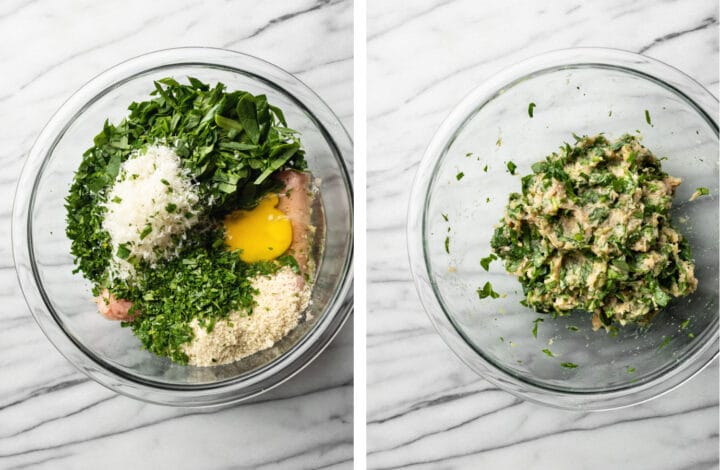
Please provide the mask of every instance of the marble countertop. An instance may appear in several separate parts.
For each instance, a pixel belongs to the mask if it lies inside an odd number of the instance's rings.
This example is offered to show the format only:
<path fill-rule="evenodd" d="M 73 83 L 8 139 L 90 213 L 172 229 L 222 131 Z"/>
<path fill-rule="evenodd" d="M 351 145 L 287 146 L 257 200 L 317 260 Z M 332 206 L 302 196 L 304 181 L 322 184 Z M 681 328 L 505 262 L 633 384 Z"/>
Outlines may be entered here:
<path fill-rule="evenodd" d="M 259 56 L 295 74 L 318 93 L 338 113 L 347 129 L 352 129 L 353 117 L 353 5 L 350 0 L 265 2 L 250 1 L 212 2 L 185 0 L 102 2 L 93 1 L 7 0 L 0 3 L 0 192 L 5 195 L 0 200 L 0 469 L 39 468 L 66 469 L 91 468 L 245 468 L 252 469 L 351 468 L 353 430 L 352 319 L 325 352 L 300 375 L 250 403 L 207 412 L 149 405 L 112 393 L 75 370 L 44 337 L 26 307 L 14 274 L 10 240 L 11 196 L 26 156 L 43 125 L 68 96 L 93 76 L 119 62 L 148 51 L 179 46 L 211 46 L 227 48 Z"/>
<path fill-rule="evenodd" d="M 430 138 L 452 107 L 482 80 L 520 60 L 550 50 L 581 46 L 615 47 L 643 53 L 666 62 L 688 73 L 718 96 L 718 4 L 713 0 L 579 2 L 575 0 L 548 2 L 517 0 L 491 2 L 432 0 L 411 2 L 386 2 L 371 0 L 368 7 L 368 281 L 367 424 L 368 467 L 375 469 L 405 468 L 420 469 L 454 468 L 493 469 L 718 469 L 718 361 L 680 388 L 645 404 L 613 412 L 587 413 L 560 411 L 525 402 L 479 378 L 459 361 L 436 334 L 421 307 L 407 266 L 405 231 L 409 190 L 419 161 Z"/>

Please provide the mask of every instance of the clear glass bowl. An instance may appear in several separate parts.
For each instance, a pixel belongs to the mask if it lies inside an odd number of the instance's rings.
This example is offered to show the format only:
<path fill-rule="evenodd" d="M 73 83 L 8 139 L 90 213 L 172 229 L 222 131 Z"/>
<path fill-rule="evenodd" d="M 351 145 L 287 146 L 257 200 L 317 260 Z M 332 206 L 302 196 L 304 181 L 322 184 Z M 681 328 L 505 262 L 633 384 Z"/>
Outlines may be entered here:
<path fill-rule="evenodd" d="M 718 100 L 694 80 L 664 63 L 628 52 L 594 48 L 557 51 L 529 59 L 498 74 L 473 91 L 453 111 L 434 136 L 419 167 L 412 192 L 408 223 L 409 257 L 417 289 L 424 307 L 442 338 L 469 367 L 498 386 L 528 400 L 561 408 L 594 410 L 611 409 L 635 404 L 662 394 L 692 377 L 718 355 Z M 700 286 L 693 295 L 672 301 L 655 319 L 649 329 L 630 326 L 618 330 L 616 335 L 592 331 L 590 314 L 583 312 L 555 319 L 522 306 L 522 289 L 516 277 L 507 274 L 501 262 L 493 262 L 488 273 L 480 266 L 480 259 L 490 254 L 492 231 L 501 218 L 510 192 L 520 192 L 520 176 L 531 172 L 530 166 L 558 148 L 563 142 L 574 142 L 572 133 L 592 135 L 603 132 L 612 139 L 640 130 L 645 147 L 667 160 L 662 163 L 664 171 L 684 179 L 674 199 L 672 219 L 691 244 Z M 480 300 L 475 290 L 488 281 L 505 297 Z M 709 188 L 711 195 L 689 203 L 688 198 L 700 185 Z M 517 165 L 516 176 L 510 175 L 506 166 L 510 160 Z M 532 334 L 535 318 L 543 318 L 537 329 L 537 338 Z M 562 362 L 578 364 L 577 368 L 561 367 Z M 531 101 L 536 105 L 531 119 L 528 108 Z M 548 357 L 542 350 L 547 348 L 558 357 Z M 449 236 L 449 255 L 445 249 L 445 238 Z M 652 125 L 646 121 L 645 110 L 649 113 Z"/>
<path fill-rule="evenodd" d="M 269 63 L 250 56 L 225 50 L 205 48 L 181 48 L 155 52 L 132 59 L 108 70 L 86 84 L 65 103 L 45 127 L 30 153 L 19 181 L 15 198 L 12 223 L 13 251 L 18 278 L 28 306 L 47 337 L 68 360 L 93 379 L 119 393 L 151 402 L 182 406 L 208 406 L 238 401 L 266 391 L 297 373 L 317 356 L 338 332 L 352 310 L 352 186 L 345 160 L 352 161 L 352 142 L 339 120 L 322 100 L 297 78 Z M 100 317 L 92 300 L 91 283 L 74 273 L 69 241 L 65 234 L 64 200 L 83 153 L 90 146 L 106 118 L 115 123 L 128 114 L 127 105 L 147 98 L 155 80 L 170 75 L 182 82 L 189 75 L 209 83 L 224 82 L 230 90 L 246 90 L 255 94 L 266 93 L 269 102 L 281 108 L 290 126 L 301 132 L 309 168 L 322 180 L 320 193 L 324 219 L 317 222 L 324 228 L 325 245 L 312 294 L 308 318 L 274 347 L 232 364 L 213 367 L 182 366 L 143 350 L 131 331 Z"/>

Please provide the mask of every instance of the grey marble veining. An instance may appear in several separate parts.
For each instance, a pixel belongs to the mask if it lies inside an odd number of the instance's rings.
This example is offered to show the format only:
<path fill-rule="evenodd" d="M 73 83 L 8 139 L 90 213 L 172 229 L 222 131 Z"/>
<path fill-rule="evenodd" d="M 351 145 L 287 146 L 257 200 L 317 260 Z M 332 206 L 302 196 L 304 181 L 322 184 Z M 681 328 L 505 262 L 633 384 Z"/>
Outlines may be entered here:
<path fill-rule="evenodd" d="M 554 49 L 582 46 L 614 47 L 643 53 L 666 62 L 691 75 L 718 96 L 718 4 L 712 0 L 582 2 L 578 1 L 535 2 L 528 0 L 477 2 L 470 0 L 422 0 L 410 3 L 368 0 L 368 293 L 368 464 L 369 468 L 586 469 L 718 469 L 718 361 L 682 387 L 646 404 L 613 412 L 585 413 L 559 411 L 524 402 L 482 380 L 459 361 L 435 333 L 418 300 L 407 263 L 405 231 L 409 191 L 419 161 L 430 138 L 451 109 L 482 80 L 523 59 Z"/>
<path fill-rule="evenodd" d="M 0 469 L 27 468 L 208 468 L 287 469 L 310 468 L 351 468 L 353 431 L 352 320 L 319 358 L 309 368 L 285 384 L 247 404 L 211 411 L 185 410 L 146 404 L 114 394 L 76 371 L 43 336 L 26 307 L 15 278 L 10 243 L 12 196 L 24 159 L 43 125 L 68 96 L 93 76 L 116 63 L 152 50 L 182 46 L 209 46 L 229 48 L 261 57 L 295 74 L 318 93 L 340 117 L 347 129 L 352 129 L 352 52 L 352 2 L 347 0 L 301 0 L 286 2 L 233 1 L 229 2 L 131 0 L 123 2 L 24 0 L 0 1 L 0 192 L 5 196 L 0 199 Z"/>

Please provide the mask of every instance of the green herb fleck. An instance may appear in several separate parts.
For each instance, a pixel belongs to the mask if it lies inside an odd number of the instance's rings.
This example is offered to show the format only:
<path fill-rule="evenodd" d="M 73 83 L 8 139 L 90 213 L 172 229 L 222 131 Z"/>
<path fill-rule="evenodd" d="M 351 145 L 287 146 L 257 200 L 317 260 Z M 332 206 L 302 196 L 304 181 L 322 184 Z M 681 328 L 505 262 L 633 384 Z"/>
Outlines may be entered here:
<path fill-rule="evenodd" d="M 448 216 L 447 214 L 443 213 L 441 215 L 445 222 L 448 222 L 449 221 Z"/>
<path fill-rule="evenodd" d="M 494 291 L 490 282 L 486 282 L 482 288 L 477 288 L 477 293 L 480 299 L 484 299 L 490 296 L 492 299 L 496 299 L 500 296 L 498 293 Z"/>
<path fill-rule="evenodd" d="M 125 244 L 120 244 L 122 245 L 119 245 L 116 253 L 117 257 L 121 259 L 127 259 L 130 255 L 131 251 L 130 250 Z"/>
<path fill-rule="evenodd" d="M 658 350 L 660 350 L 664 348 L 666 346 L 672 341 L 672 337 L 668 336 L 664 336 L 663 339 L 662 343 L 659 345 Z"/>
<path fill-rule="evenodd" d="M 457 173 L 456 178 L 459 182 L 464 176 L 464 173 L 463 172 L 459 172 L 460 173 Z"/>
<path fill-rule="evenodd" d="M 648 125 L 653 126 L 650 115 L 649 111 L 647 109 L 643 112 L 645 112 L 645 118 Z"/>
<path fill-rule="evenodd" d="M 528 114 L 530 118 L 533 118 L 534 110 L 534 109 L 536 106 L 537 105 L 533 102 L 530 102 L 528 108 Z"/>
<path fill-rule="evenodd" d="M 537 318 L 533 321 L 534 325 L 532 329 L 532 334 L 534 338 L 537 338 L 538 328 L 539 323 L 544 321 L 544 319 L 542 318 Z"/>
<path fill-rule="evenodd" d="M 568 362 L 562 362 L 560 365 L 565 368 L 573 369 L 578 367 L 578 365 L 574 363 Z"/>
<path fill-rule="evenodd" d="M 689 201 L 693 201 L 702 196 L 705 196 L 710 194 L 709 188 L 705 187 L 697 187 L 695 191 L 691 196 L 689 200 Z"/>
<path fill-rule="evenodd" d="M 627 373 L 631 374 L 635 372 L 637 368 L 628 366 L 626 369 Z"/>
<path fill-rule="evenodd" d="M 449 248 L 450 241 L 449 236 L 446 236 L 444 243 L 445 250 L 448 255 L 450 253 Z"/>
<path fill-rule="evenodd" d="M 481 266 L 483 267 L 485 271 L 489 271 L 489 266 L 491 262 L 497 259 L 497 255 L 491 254 L 490 255 L 481 259 L 480 262 Z"/>
<path fill-rule="evenodd" d="M 541 351 L 544 353 L 549 357 L 555 357 L 555 355 L 548 349 L 546 348 Z"/>
<path fill-rule="evenodd" d="M 166 212 L 169 213 L 174 213 L 177 208 L 177 205 L 173 203 L 168 203 L 165 208 Z"/>
<path fill-rule="evenodd" d="M 517 167 L 512 161 L 508 161 L 507 164 L 507 168 L 508 172 L 512 175 L 515 175 L 515 171 Z"/>
<path fill-rule="evenodd" d="M 152 232 L 152 228 L 151 224 L 148 223 L 141 232 L 140 235 L 140 239 L 142 240 L 145 238 Z"/>
<path fill-rule="evenodd" d="M 277 258 L 278 263 L 285 266 L 289 266 L 295 274 L 300 274 L 301 270 L 296 258 L 289 254 L 284 254 Z"/>

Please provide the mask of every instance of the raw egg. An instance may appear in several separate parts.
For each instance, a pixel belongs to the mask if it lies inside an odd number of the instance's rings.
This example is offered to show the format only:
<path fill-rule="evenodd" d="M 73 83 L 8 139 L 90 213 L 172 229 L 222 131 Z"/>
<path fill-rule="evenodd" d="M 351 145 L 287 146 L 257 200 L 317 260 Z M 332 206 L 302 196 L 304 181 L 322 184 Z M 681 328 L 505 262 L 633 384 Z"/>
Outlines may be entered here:
<path fill-rule="evenodd" d="M 292 240 L 292 225 L 286 214 L 277 209 L 279 198 L 277 194 L 272 194 L 264 197 L 255 208 L 248 210 L 238 210 L 228 215 L 224 220 L 226 244 L 233 250 L 241 250 L 240 259 L 248 263 L 266 260 L 272 260 L 280 256 L 290 247 Z"/>

